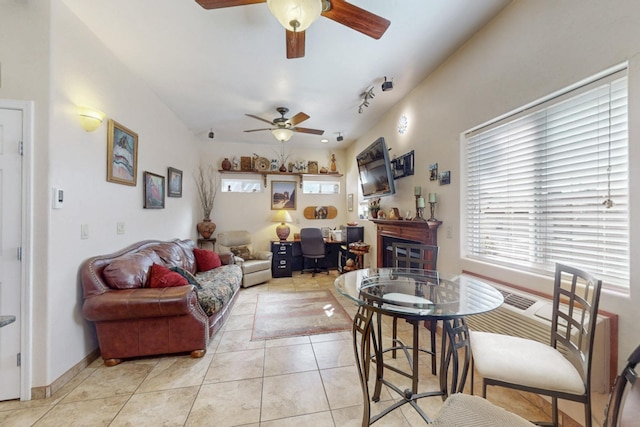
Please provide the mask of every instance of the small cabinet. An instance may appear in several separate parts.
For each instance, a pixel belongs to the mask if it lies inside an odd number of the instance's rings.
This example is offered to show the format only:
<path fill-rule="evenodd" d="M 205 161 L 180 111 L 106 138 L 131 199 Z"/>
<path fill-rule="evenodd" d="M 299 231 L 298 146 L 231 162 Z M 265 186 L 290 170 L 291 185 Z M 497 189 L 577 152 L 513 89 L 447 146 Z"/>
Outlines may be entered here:
<path fill-rule="evenodd" d="M 283 277 L 292 277 L 293 247 L 293 242 L 272 241 L 271 250 L 273 255 L 272 260 L 272 276 L 276 278 Z"/>

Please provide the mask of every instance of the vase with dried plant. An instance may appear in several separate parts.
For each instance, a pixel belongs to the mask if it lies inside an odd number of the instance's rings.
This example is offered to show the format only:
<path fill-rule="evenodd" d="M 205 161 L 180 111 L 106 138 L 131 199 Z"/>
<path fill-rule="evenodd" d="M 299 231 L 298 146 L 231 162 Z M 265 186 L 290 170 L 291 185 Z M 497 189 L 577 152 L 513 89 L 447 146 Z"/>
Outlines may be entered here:
<path fill-rule="evenodd" d="M 210 217 L 216 195 L 217 195 L 217 182 L 214 167 L 211 165 L 207 167 L 199 166 L 197 171 L 195 171 L 194 176 L 199 197 L 202 205 L 204 217 L 202 221 L 197 224 L 197 230 L 204 239 L 209 239 L 215 230 L 217 225 L 213 222 L 212 222 Z"/>

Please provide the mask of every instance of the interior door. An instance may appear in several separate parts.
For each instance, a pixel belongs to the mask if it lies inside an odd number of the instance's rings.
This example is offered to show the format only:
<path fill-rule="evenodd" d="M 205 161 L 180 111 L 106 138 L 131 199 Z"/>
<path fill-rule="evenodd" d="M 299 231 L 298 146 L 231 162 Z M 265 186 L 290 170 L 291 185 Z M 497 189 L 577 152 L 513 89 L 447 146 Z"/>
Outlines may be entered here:
<path fill-rule="evenodd" d="M 23 115 L 22 110 L 0 109 L 0 315 L 4 321 L 15 317 L 15 321 L 0 327 L 0 401 L 20 398 L 20 367 L 18 361 L 21 345 L 21 318 L 20 314 L 21 300 L 21 278 L 22 192 L 22 156 L 20 152 L 20 144 L 22 140 L 22 125 Z"/>

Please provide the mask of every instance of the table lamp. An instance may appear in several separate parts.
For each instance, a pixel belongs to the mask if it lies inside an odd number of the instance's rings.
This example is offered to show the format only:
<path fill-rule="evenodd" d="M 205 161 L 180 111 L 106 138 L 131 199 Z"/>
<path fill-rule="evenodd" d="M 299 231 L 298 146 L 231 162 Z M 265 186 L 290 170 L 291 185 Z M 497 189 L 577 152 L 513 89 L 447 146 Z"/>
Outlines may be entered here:
<path fill-rule="evenodd" d="M 281 222 L 276 228 L 276 233 L 279 240 L 283 241 L 287 239 L 290 233 L 290 227 L 286 223 L 293 221 L 288 211 L 284 210 L 280 210 L 275 212 L 272 216 L 272 222 Z"/>

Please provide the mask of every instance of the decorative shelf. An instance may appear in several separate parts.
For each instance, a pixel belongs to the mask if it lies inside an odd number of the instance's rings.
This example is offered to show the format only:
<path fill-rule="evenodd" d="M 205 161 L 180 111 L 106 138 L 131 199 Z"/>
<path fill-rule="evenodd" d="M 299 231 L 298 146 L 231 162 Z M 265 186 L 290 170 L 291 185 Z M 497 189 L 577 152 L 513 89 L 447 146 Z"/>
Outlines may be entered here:
<path fill-rule="evenodd" d="M 303 182 L 305 177 L 325 177 L 329 176 L 334 177 L 342 177 L 344 174 L 336 173 L 323 173 L 313 174 L 297 172 L 264 171 L 256 171 L 228 170 L 218 170 L 219 173 L 224 174 L 242 174 L 263 175 L 263 182 L 265 189 L 267 186 L 267 176 L 271 175 L 286 176 L 294 176 L 299 178 L 299 186 L 302 190 Z"/>

